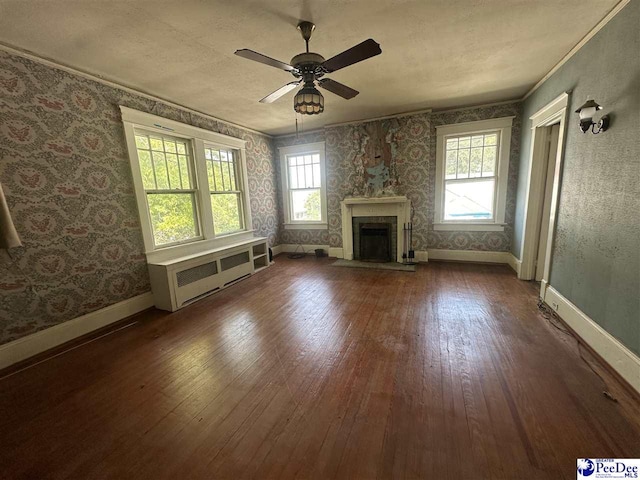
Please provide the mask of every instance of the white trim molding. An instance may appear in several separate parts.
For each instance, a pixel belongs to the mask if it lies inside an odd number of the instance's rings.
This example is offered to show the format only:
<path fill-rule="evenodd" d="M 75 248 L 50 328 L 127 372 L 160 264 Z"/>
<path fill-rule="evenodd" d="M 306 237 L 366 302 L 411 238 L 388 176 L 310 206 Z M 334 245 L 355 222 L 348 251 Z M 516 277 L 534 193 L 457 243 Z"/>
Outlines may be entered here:
<path fill-rule="evenodd" d="M 506 196 L 510 155 L 511 133 L 514 116 L 436 126 L 436 174 L 435 193 L 434 230 L 439 231 L 503 231 L 505 222 Z M 491 179 L 495 178 L 493 208 L 493 218 L 486 220 L 461 220 L 453 221 L 444 219 L 445 201 L 445 161 L 445 144 L 448 137 L 458 137 L 462 135 L 482 134 L 482 133 L 496 132 L 498 136 L 498 146 L 496 171 L 494 177 L 488 177 Z M 472 181 L 481 179 L 469 178 L 464 180 Z"/>
<path fill-rule="evenodd" d="M 614 337 L 551 286 L 547 286 L 542 297 L 545 303 L 560 316 L 567 325 L 588 345 L 640 394 L 640 358 L 632 352 Z"/>
<path fill-rule="evenodd" d="M 342 247 L 330 247 L 329 250 L 329 257 L 336 258 L 344 258 L 344 252 Z"/>
<path fill-rule="evenodd" d="M 549 276 L 555 229 L 556 215 L 559 201 L 560 179 L 563 165 L 564 139 L 566 128 L 567 108 L 569 100 L 569 92 L 564 92 L 530 117 L 531 123 L 531 148 L 529 156 L 530 160 L 526 180 L 524 219 L 521 248 L 521 266 L 518 279 L 531 280 L 535 278 L 535 269 L 541 225 L 546 183 L 549 134 L 549 126 L 559 123 L 559 133 L 555 168 L 553 174 L 553 181 L 549 221 L 547 243 L 542 280 L 546 282 Z"/>
<path fill-rule="evenodd" d="M 396 217 L 396 229 L 397 233 L 396 242 L 396 261 L 401 264 L 402 260 L 404 239 L 404 225 L 410 221 L 411 215 L 411 201 L 405 196 L 395 196 L 391 197 L 349 197 L 344 199 L 341 203 L 341 221 L 342 225 L 343 257 L 348 260 L 354 260 L 353 229 L 353 217 L 387 216 Z"/>
<path fill-rule="evenodd" d="M 480 251 L 476 250 L 459 250 L 437 249 L 428 249 L 427 251 L 429 260 L 437 260 L 454 261 L 476 263 L 493 263 L 511 265 L 513 255 L 509 252 Z"/>
<path fill-rule="evenodd" d="M 320 142 L 289 146 L 279 147 L 281 180 L 284 217 L 284 229 L 291 230 L 327 229 L 327 209 L 325 151 L 325 141 Z M 299 156 L 306 154 L 318 154 L 320 166 L 320 186 L 321 208 L 321 220 L 317 221 L 301 220 L 297 221 L 292 218 L 291 203 L 291 191 L 289 185 L 289 169 L 287 160 L 289 156 Z"/>
<path fill-rule="evenodd" d="M 511 268 L 515 271 L 518 276 L 518 278 L 520 277 L 521 265 L 521 260 L 517 258 L 512 254 L 509 254 L 508 263 Z"/>
<path fill-rule="evenodd" d="M 448 223 L 434 223 L 432 228 L 436 231 L 461 231 L 465 232 L 472 231 L 504 231 L 504 226 L 507 224 L 487 223 L 471 223 L 453 222 Z"/>
<path fill-rule="evenodd" d="M 162 261 L 233 244 L 237 242 L 253 238 L 252 219 L 246 161 L 246 140 L 225 135 L 126 107 L 120 106 L 133 180 L 146 255 L 148 263 Z M 192 162 L 194 199 L 196 204 L 195 212 L 199 233 L 197 237 L 171 245 L 155 245 L 146 192 L 139 163 L 135 137 L 136 130 L 184 139 L 188 144 Z M 239 186 L 237 188 L 241 192 L 242 230 L 226 234 L 216 234 L 210 199 L 211 189 L 209 182 L 205 158 L 205 148 L 210 146 L 232 149 L 237 156 L 236 173 Z"/>
<path fill-rule="evenodd" d="M 63 344 L 91 332 L 136 314 L 153 306 L 154 305 L 152 293 L 148 292 L 98 310 L 2 345 L 0 345 L 0 369 L 2 369 Z"/>
<path fill-rule="evenodd" d="M 305 254 L 314 255 L 316 249 L 323 249 L 327 255 L 330 249 L 329 245 L 300 244 L 281 244 L 273 248 L 278 248 L 278 253 L 301 253 L 303 250 Z M 274 257 L 276 254 L 275 249 L 274 251 Z"/>

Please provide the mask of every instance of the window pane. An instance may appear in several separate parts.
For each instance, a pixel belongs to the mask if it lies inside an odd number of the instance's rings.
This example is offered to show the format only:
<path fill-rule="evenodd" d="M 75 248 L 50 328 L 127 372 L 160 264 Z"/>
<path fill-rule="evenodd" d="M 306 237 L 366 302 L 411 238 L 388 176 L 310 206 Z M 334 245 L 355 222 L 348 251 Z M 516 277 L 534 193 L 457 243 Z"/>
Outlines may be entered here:
<path fill-rule="evenodd" d="M 150 144 L 152 149 L 158 151 L 164 151 L 162 139 L 153 137 L 150 137 Z"/>
<path fill-rule="evenodd" d="M 460 149 L 465 148 L 469 148 L 470 146 L 470 137 L 460 137 L 459 140 L 459 147 Z"/>
<path fill-rule="evenodd" d="M 305 181 L 305 188 L 312 188 L 314 187 L 313 182 L 313 168 L 311 164 L 308 164 L 304 167 L 305 171 L 305 175 L 304 173 Z"/>
<path fill-rule="evenodd" d="M 457 164 L 457 150 L 451 150 L 447 151 L 446 160 L 446 165 L 445 178 L 449 179 L 450 178 L 456 178 Z"/>
<path fill-rule="evenodd" d="M 468 178 L 469 172 L 469 167 L 470 153 L 469 149 L 458 150 L 458 161 L 457 178 Z"/>
<path fill-rule="evenodd" d="M 179 160 L 181 176 L 182 180 L 183 188 L 188 189 L 193 188 L 191 180 L 191 174 L 188 163 L 187 157 L 183 155 L 179 155 Z"/>
<path fill-rule="evenodd" d="M 446 182 L 445 189 L 445 201 L 444 216 L 445 220 L 468 220 L 489 219 L 493 218 L 494 179 L 476 181 L 464 181 Z"/>
<path fill-rule="evenodd" d="M 156 174 L 156 181 L 158 189 L 169 189 L 168 174 L 166 166 L 164 153 L 157 152 L 153 151 L 153 159 L 154 167 Z"/>
<path fill-rule="evenodd" d="M 321 186 L 321 179 L 320 164 L 316 162 L 313 166 L 313 178 L 314 182 L 313 187 L 316 188 L 320 188 Z"/>
<path fill-rule="evenodd" d="M 214 228 L 216 235 L 242 230 L 241 217 L 241 210 L 239 194 L 211 194 L 211 202 L 213 214 Z"/>
<path fill-rule="evenodd" d="M 495 146 L 491 147 L 484 147 L 484 154 L 482 172 L 482 176 L 495 176 L 496 152 L 496 147 Z"/>
<path fill-rule="evenodd" d="M 182 189 L 181 183 L 180 174 L 177 155 L 168 153 L 166 154 L 169 177 L 170 185 L 170 189 Z"/>
<path fill-rule="evenodd" d="M 481 175 L 482 164 L 483 152 L 483 148 L 481 147 L 471 148 L 470 166 L 469 177 L 480 177 Z"/>
<path fill-rule="evenodd" d="M 199 234 L 197 225 L 195 221 L 195 204 L 193 194 L 148 194 L 147 196 L 155 244 L 161 245 L 183 241 L 197 237 Z"/>
<path fill-rule="evenodd" d="M 474 147 L 482 147 L 483 145 L 483 135 L 478 135 L 480 136 L 473 136 L 471 142 L 471 146 Z"/>
<path fill-rule="evenodd" d="M 186 144 L 181 142 L 178 142 L 177 145 L 177 150 L 179 154 L 186 154 L 187 152 Z"/>
<path fill-rule="evenodd" d="M 144 149 L 149 149 L 149 144 L 148 137 L 146 136 L 141 135 L 137 135 L 135 136 L 136 144 L 137 148 Z"/>
<path fill-rule="evenodd" d="M 314 189 L 312 190 L 299 190 L 291 192 L 291 206 L 292 220 L 297 221 L 321 221 L 321 204 L 320 189 Z"/>
<path fill-rule="evenodd" d="M 230 189 L 233 190 L 239 190 L 238 186 L 237 185 L 237 173 L 235 169 L 235 161 L 229 164 L 230 176 Z"/>
<path fill-rule="evenodd" d="M 495 134 L 491 134 L 485 135 L 484 144 L 485 146 L 490 145 L 496 145 L 497 143 L 497 134 L 493 133 Z"/>
<path fill-rule="evenodd" d="M 454 150 L 458 148 L 458 140 L 457 138 L 447 139 L 446 150 L 454 149 Z"/>
<path fill-rule="evenodd" d="M 165 139 L 164 141 L 165 151 L 171 153 L 176 153 L 176 143 L 173 141 Z"/>
<path fill-rule="evenodd" d="M 297 167 L 293 166 L 289 166 L 289 188 L 294 188 L 292 189 L 298 188 L 297 173 Z"/>
<path fill-rule="evenodd" d="M 138 154 L 139 162 L 143 183 L 143 187 L 146 189 L 156 189 L 153 168 L 151 160 L 151 155 L 149 151 L 142 150 L 138 150 Z"/>

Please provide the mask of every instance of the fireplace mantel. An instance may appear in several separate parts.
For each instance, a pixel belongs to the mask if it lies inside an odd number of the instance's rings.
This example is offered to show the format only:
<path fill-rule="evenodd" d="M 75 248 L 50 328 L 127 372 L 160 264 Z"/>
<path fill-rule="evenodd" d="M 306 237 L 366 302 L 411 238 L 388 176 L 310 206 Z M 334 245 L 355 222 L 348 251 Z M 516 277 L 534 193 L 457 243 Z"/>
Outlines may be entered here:
<path fill-rule="evenodd" d="M 345 259 L 352 260 L 354 255 L 353 248 L 353 217 L 378 216 L 393 216 L 397 217 L 397 229 L 396 262 L 402 263 L 402 259 L 404 240 L 404 224 L 410 222 L 410 218 L 411 201 L 405 196 L 395 196 L 391 197 L 354 197 L 346 198 L 341 202 L 342 218 L 343 254 Z"/>

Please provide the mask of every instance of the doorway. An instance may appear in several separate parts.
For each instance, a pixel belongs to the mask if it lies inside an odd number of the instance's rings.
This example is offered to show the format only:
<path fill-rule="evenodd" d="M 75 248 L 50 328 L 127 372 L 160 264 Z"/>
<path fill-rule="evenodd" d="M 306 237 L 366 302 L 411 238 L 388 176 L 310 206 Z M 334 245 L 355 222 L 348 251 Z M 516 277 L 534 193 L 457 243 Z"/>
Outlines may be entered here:
<path fill-rule="evenodd" d="M 566 124 L 566 117 L 569 94 L 564 93 L 531 116 L 531 148 L 524 218 L 524 225 L 521 248 L 521 263 L 518 277 L 523 280 L 536 280 L 540 282 L 540 295 L 544 300 L 549 278 L 557 208 L 558 204 L 563 156 L 563 141 Z"/>
<path fill-rule="evenodd" d="M 558 143 L 560 128 L 560 122 L 553 125 L 545 128 L 548 129 L 546 136 L 548 137 L 547 153 L 545 163 L 546 176 L 544 186 L 542 203 L 543 207 L 541 211 L 537 254 L 535 265 L 535 280 L 539 282 L 544 278 L 544 269 L 549 233 L 549 219 L 550 219 L 554 174 L 558 151 Z"/>

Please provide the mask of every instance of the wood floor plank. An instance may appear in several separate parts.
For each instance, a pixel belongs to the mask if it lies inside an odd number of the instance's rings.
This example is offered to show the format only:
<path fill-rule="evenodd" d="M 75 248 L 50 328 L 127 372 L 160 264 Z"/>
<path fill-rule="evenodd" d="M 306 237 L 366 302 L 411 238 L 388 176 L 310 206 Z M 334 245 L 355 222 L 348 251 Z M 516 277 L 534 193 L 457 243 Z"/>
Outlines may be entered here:
<path fill-rule="evenodd" d="M 519 281 L 507 266 L 443 263 L 421 264 L 415 273 L 331 267 L 332 260 L 309 257 L 295 260 L 280 256 L 273 267 L 176 313 L 150 311 L 136 317 L 134 324 L 0 380 L 0 470 L 2 478 L 230 478 L 364 478 L 511 479 L 532 476 L 543 479 L 574 478 L 576 457 L 640 457 L 640 404 L 570 336 L 557 328 L 537 310 L 537 285 Z M 601 393 L 607 388 L 619 400 L 615 403 Z"/>

